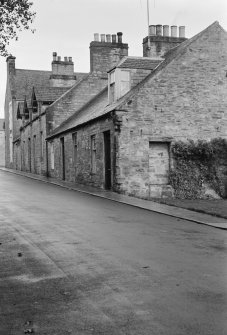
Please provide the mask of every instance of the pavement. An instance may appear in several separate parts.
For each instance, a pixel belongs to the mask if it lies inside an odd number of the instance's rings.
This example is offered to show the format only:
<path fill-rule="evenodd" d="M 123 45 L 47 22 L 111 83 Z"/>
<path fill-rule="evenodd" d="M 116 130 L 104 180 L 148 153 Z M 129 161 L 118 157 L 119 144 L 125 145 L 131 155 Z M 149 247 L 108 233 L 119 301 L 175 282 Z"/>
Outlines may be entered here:
<path fill-rule="evenodd" d="M 145 200 L 125 195 L 119 194 L 114 192 L 101 189 L 76 183 L 60 180 L 48 177 L 30 173 L 22 171 L 10 169 L 4 167 L 0 167 L 0 170 L 33 179 L 38 180 L 45 183 L 49 183 L 58 186 L 71 190 L 75 191 L 89 194 L 93 196 L 108 199 L 115 202 L 122 203 L 127 205 L 144 209 L 150 211 L 163 214 L 168 216 L 182 219 L 209 226 L 215 228 L 227 230 L 227 221 L 226 219 L 207 214 L 201 213 L 194 211 L 182 208 L 159 203 L 152 201 Z"/>

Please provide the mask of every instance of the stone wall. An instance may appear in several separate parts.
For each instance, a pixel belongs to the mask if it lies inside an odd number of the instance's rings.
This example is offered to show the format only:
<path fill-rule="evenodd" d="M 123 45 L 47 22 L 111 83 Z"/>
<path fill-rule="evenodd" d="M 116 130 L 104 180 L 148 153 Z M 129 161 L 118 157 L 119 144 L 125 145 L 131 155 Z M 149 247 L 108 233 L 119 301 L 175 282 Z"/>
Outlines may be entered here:
<path fill-rule="evenodd" d="M 4 130 L 0 130 L 0 166 L 5 166 L 5 132 Z"/>
<path fill-rule="evenodd" d="M 128 44 L 120 43 L 114 43 L 102 42 L 94 41 L 90 43 L 90 71 L 92 72 L 96 72 L 105 73 L 112 68 L 119 62 L 122 57 L 127 56 L 128 56 Z"/>
<path fill-rule="evenodd" d="M 20 145 L 17 150 L 21 150 L 20 157 L 21 155 L 21 165 L 20 169 L 24 171 L 30 172 L 43 175 L 46 175 L 47 171 L 46 152 L 46 140 L 45 142 L 46 134 L 46 118 L 45 114 L 38 116 L 31 122 L 26 125 L 21 132 L 21 140 Z M 15 164 L 19 166 L 17 162 L 15 156 Z"/>
<path fill-rule="evenodd" d="M 104 188 L 104 143 L 103 132 L 110 130 L 111 138 L 111 151 L 112 173 L 111 178 L 113 182 L 114 176 L 113 162 L 114 160 L 114 144 L 113 140 L 114 130 L 112 119 L 108 119 L 104 120 L 100 120 L 75 131 L 77 134 L 77 158 L 75 159 L 73 140 L 73 131 L 64 135 L 65 153 L 65 180 L 98 187 Z M 55 157 L 54 158 L 54 171 L 51 167 L 50 141 L 49 143 L 48 158 L 49 166 L 48 170 L 51 177 L 62 179 L 62 157 L 61 142 L 60 137 L 53 140 Z M 91 163 L 91 136 L 95 134 L 96 142 L 96 172 L 92 174 Z"/>
<path fill-rule="evenodd" d="M 186 49 L 181 49 L 169 60 L 169 64 L 146 79 L 144 83 L 137 88 L 130 99 L 130 104 L 126 103 L 120 107 L 126 112 L 118 114 L 122 119 L 121 131 L 118 139 L 117 172 L 118 191 L 140 197 L 148 197 L 150 183 L 148 166 L 149 148 L 150 141 L 165 142 L 183 140 L 190 138 L 208 140 L 219 137 L 227 138 L 227 79 L 226 75 L 227 53 L 227 41 L 226 34 L 220 26 L 216 23 L 201 34 L 195 37 Z"/>

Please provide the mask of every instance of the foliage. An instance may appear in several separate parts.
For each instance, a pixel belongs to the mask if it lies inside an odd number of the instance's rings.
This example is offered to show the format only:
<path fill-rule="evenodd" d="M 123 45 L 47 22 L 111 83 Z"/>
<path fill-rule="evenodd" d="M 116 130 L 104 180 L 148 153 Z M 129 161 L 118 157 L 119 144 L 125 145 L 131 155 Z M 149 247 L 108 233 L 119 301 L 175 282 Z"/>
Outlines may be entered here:
<path fill-rule="evenodd" d="M 0 23 L 1 21 L 0 30 L 0 56 L 8 56 L 9 54 L 7 50 L 7 46 L 8 46 L 11 39 L 18 40 L 18 31 L 22 31 L 23 29 L 28 30 L 30 29 L 30 24 L 32 23 L 35 16 L 35 13 L 31 11 L 31 6 L 32 8 L 33 3 L 27 0 L 0 0 Z M 30 30 L 33 32 L 35 30 Z"/>
<path fill-rule="evenodd" d="M 192 140 L 185 142 L 180 141 L 172 145 L 171 151 L 174 159 L 174 167 L 170 173 L 170 184 L 174 187 L 176 198 L 186 198 L 190 199 L 201 198 L 203 197 L 204 187 L 205 184 L 209 185 L 220 196 L 225 197 L 227 190 L 227 180 L 226 176 L 227 172 L 227 141 L 218 137 L 208 142 L 200 140 L 196 142 Z"/>

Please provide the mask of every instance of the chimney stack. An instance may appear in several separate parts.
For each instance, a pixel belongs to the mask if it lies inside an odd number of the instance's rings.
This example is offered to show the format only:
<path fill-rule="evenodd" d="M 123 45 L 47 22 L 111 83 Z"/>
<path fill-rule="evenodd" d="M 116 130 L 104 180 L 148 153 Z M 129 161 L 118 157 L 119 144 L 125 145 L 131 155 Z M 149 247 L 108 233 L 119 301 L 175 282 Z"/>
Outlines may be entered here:
<path fill-rule="evenodd" d="M 74 74 L 74 64 L 72 60 L 72 57 L 69 57 L 65 56 L 63 61 L 59 55 L 58 57 L 56 52 L 53 52 L 52 70 L 52 74 L 50 76 L 50 85 L 53 87 L 71 87 L 76 81 L 76 77 Z"/>
<path fill-rule="evenodd" d="M 179 38 L 178 35 L 178 27 L 174 25 L 171 28 L 171 36 L 170 33 L 169 25 L 164 25 L 158 24 L 156 25 L 149 25 L 149 35 L 143 39 L 143 57 L 159 58 L 163 58 L 170 49 L 175 47 L 186 40 L 185 35 L 185 26 L 179 26 Z M 149 43 L 147 42 L 149 37 Z"/>
<path fill-rule="evenodd" d="M 6 60 L 7 64 L 7 70 L 8 76 L 11 75 L 15 75 L 15 60 L 17 58 L 11 55 L 9 56 L 8 56 Z"/>
<path fill-rule="evenodd" d="M 118 32 L 117 34 L 101 34 L 101 41 L 99 41 L 97 37 L 95 37 L 95 41 L 90 42 L 90 72 L 96 72 L 102 74 L 102 76 L 107 78 L 107 71 L 115 66 L 124 56 L 128 56 L 128 44 L 122 42 L 122 32 Z M 96 33 L 95 36 L 98 36 Z"/>

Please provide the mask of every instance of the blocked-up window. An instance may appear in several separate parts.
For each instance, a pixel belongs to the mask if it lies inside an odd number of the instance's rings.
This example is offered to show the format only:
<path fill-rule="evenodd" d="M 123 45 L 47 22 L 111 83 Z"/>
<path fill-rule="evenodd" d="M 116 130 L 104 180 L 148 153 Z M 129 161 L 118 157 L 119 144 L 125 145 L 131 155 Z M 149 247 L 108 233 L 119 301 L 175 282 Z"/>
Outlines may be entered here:
<path fill-rule="evenodd" d="M 91 171 L 92 173 L 96 173 L 96 137 L 97 136 L 93 135 L 91 137 Z"/>
<path fill-rule="evenodd" d="M 170 165 L 169 148 L 169 143 L 161 142 L 150 142 L 149 145 L 149 170 L 150 184 L 155 185 L 163 185 L 168 184 L 169 169 Z"/>
<path fill-rule="evenodd" d="M 76 167 L 77 163 L 78 147 L 78 143 L 77 132 L 76 132 L 72 134 L 73 146 L 73 159 L 74 167 Z"/>

